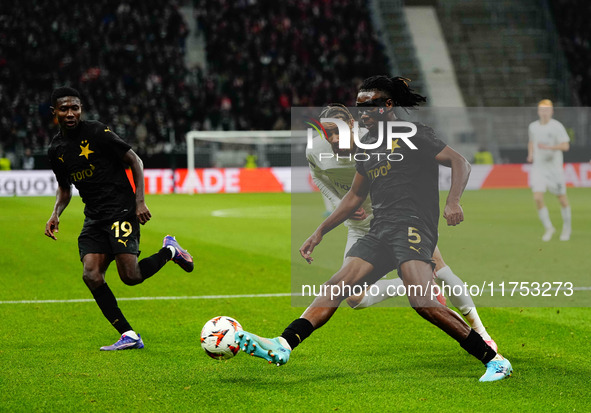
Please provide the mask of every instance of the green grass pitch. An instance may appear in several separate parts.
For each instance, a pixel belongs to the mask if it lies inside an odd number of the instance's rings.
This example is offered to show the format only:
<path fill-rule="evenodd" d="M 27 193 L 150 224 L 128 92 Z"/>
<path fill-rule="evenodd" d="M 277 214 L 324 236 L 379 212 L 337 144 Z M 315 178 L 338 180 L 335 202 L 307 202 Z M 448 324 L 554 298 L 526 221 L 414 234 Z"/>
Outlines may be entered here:
<path fill-rule="evenodd" d="M 243 354 L 222 363 L 208 358 L 198 344 L 201 327 L 213 315 L 235 316 L 247 330 L 274 337 L 303 312 L 287 296 L 202 298 L 198 297 L 289 293 L 292 287 L 290 276 L 292 253 L 322 219 L 323 206 L 318 194 L 297 195 L 277 194 L 233 195 L 151 196 L 146 199 L 154 218 L 142 229 L 142 258 L 160 249 L 163 235 L 172 234 L 196 257 L 196 270 L 188 275 L 171 262 L 144 284 L 128 288 L 119 280 L 113 264 L 106 277 L 130 323 L 143 337 L 147 347 L 142 351 L 99 352 L 98 348 L 118 338 L 93 301 L 72 301 L 92 298 L 81 280 L 82 267 L 77 255 L 77 238 L 83 219 L 81 200 L 75 198 L 62 217 L 57 243 L 42 234 L 54 202 L 52 198 L 0 198 L 0 280 L 0 412 L 53 411 L 296 411 L 419 411 L 490 412 L 591 411 L 589 346 L 591 333 L 589 302 L 575 306 L 530 307 L 523 305 L 479 308 L 481 318 L 515 369 L 512 378 L 494 383 L 478 383 L 485 368 L 460 348 L 456 342 L 415 314 L 410 308 L 381 306 L 360 311 L 344 308 L 293 352 L 288 364 L 279 368 Z M 573 189 L 568 191 L 573 210 L 574 233 L 569 243 L 539 241 L 542 232 L 529 190 L 496 190 L 465 192 L 463 199 L 466 221 L 456 229 L 440 225 L 440 247 L 448 264 L 466 281 L 483 280 L 532 281 L 537 279 L 574 280 L 579 287 L 591 287 L 589 241 L 591 234 L 591 189 Z M 304 267 L 327 278 L 341 265 L 344 230 L 338 229 L 320 245 L 313 266 Z M 561 225 L 557 200 L 546 198 L 555 225 Z M 139 299 L 145 297 L 188 297 L 192 299 Z M 306 219 L 291 224 L 291 212 Z M 585 300 L 589 291 L 576 291 Z"/>

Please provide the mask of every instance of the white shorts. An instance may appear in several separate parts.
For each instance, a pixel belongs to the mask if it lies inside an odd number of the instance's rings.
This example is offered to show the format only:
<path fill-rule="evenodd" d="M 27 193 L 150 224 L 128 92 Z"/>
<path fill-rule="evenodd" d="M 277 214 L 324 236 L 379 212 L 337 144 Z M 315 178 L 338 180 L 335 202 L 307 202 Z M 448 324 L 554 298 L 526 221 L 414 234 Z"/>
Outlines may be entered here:
<path fill-rule="evenodd" d="M 532 168 L 530 175 L 530 185 L 533 192 L 541 192 L 543 193 L 547 191 L 555 195 L 566 195 L 566 183 L 564 173 L 562 169 L 558 170 L 554 168 L 545 169 L 539 168 Z"/>

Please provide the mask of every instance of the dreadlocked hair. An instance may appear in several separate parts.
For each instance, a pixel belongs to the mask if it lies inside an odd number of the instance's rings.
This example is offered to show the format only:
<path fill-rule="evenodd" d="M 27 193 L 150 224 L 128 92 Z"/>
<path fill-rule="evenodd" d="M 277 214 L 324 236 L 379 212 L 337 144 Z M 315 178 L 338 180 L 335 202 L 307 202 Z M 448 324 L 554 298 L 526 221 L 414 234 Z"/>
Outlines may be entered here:
<path fill-rule="evenodd" d="M 378 91 L 383 92 L 394 102 L 394 106 L 403 107 L 415 107 L 421 103 L 426 102 L 426 97 L 414 92 L 409 86 L 410 79 L 399 77 L 394 77 L 390 78 L 384 75 L 377 75 L 365 79 L 360 87 L 360 91 Z"/>
<path fill-rule="evenodd" d="M 338 103 L 331 103 L 324 107 L 319 116 L 319 118 L 338 118 L 342 119 L 346 121 L 350 121 L 354 117 L 345 105 Z"/>

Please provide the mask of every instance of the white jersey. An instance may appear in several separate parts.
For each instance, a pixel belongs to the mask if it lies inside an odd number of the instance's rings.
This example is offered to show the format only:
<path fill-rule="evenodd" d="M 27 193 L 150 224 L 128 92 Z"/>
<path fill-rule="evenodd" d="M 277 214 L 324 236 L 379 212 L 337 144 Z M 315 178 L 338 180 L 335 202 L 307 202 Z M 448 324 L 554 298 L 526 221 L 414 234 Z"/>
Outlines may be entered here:
<path fill-rule="evenodd" d="M 539 143 L 554 146 L 565 142 L 569 142 L 569 137 L 563 125 L 558 121 L 551 118 L 547 124 L 542 125 L 539 120 L 531 123 L 528 129 L 529 137 L 529 141 L 533 143 L 533 169 L 543 169 L 562 170 L 563 166 L 563 152 L 559 150 L 551 150 L 538 148 Z"/>
<path fill-rule="evenodd" d="M 341 157 L 337 160 L 337 156 L 333 153 L 331 145 L 323 137 L 317 136 L 312 141 L 312 149 L 306 149 L 306 155 L 309 165 L 312 178 L 320 190 L 324 198 L 330 206 L 332 212 L 338 206 L 341 200 L 350 189 L 356 172 L 355 161 L 351 155 L 351 160 Z M 366 232 L 369 230 L 370 222 L 373 217 L 370 197 L 368 196 L 362 205 L 368 217 L 362 221 L 350 220 L 345 221 L 345 226 L 352 228 L 358 228 L 362 229 Z M 335 155 L 330 158 L 330 154 Z"/>

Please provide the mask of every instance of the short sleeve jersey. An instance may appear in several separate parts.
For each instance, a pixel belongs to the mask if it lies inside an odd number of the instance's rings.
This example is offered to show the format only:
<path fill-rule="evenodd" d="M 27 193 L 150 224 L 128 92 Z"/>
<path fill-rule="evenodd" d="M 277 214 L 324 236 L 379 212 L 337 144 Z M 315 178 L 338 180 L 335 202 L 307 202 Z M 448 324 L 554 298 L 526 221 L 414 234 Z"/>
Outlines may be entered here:
<path fill-rule="evenodd" d="M 53 171 L 60 186 L 66 188 L 72 184 L 78 189 L 85 206 L 84 212 L 87 218 L 94 220 L 105 220 L 135 211 L 135 196 L 130 182 L 126 173 L 126 166 L 121 159 L 131 147 L 105 125 L 96 121 L 80 121 L 78 128 L 65 138 L 60 131 L 53 139 L 48 150 L 49 160 Z"/>
<path fill-rule="evenodd" d="M 385 137 L 379 148 L 368 150 L 360 150 L 357 155 L 356 167 L 358 172 L 370 180 L 370 195 L 375 219 L 371 226 L 384 221 L 395 223 L 420 222 L 436 233 L 439 218 L 438 163 L 434 158 L 446 147 L 445 143 L 438 139 L 432 129 L 419 123 L 415 123 L 418 132 L 409 140 L 418 148 L 414 151 L 401 139 L 392 139 L 392 150 L 387 149 L 387 141 Z M 367 134 L 362 143 L 375 143 L 378 139 L 377 134 Z M 404 127 L 399 131 L 408 132 L 408 128 Z"/>
<path fill-rule="evenodd" d="M 547 169 L 554 168 L 561 170 L 563 165 L 563 152 L 559 150 L 551 150 L 538 148 L 538 144 L 544 144 L 552 146 L 569 141 L 569 136 L 561 122 L 551 118 L 548 123 L 542 125 L 539 120 L 531 123 L 528 130 L 529 134 L 529 139 L 533 144 L 533 168 L 543 168 Z"/>

